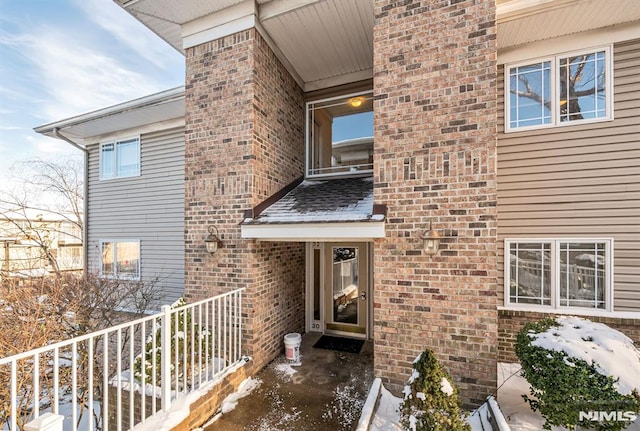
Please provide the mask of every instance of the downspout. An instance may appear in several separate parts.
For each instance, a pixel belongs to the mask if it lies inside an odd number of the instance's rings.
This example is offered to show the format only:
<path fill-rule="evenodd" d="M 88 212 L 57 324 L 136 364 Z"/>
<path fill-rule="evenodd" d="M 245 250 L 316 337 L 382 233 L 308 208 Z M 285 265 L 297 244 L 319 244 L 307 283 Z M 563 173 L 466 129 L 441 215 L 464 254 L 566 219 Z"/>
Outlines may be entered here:
<path fill-rule="evenodd" d="M 82 244 L 83 254 L 83 274 L 86 278 L 88 269 L 88 199 L 89 177 L 88 173 L 89 155 L 88 149 L 86 147 L 75 142 L 61 134 L 58 128 L 53 128 L 52 131 L 56 137 L 68 143 L 74 147 L 82 151 L 84 155 L 84 175 L 83 182 L 84 180 L 83 195 L 83 221 L 82 238 L 83 246 Z"/>

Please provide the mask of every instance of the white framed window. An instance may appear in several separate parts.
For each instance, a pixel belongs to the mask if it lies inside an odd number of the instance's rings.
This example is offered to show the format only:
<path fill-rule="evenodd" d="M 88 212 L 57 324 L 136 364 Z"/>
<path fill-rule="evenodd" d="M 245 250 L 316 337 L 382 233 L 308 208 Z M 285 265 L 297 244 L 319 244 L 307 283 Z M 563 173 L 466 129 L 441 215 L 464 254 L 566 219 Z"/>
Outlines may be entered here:
<path fill-rule="evenodd" d="M 100 240 L 101 260 L 101 273 L 102 277 L 129 279 L 140 279 L 140 240 Z"/>
<path fill-rule="evenodd" d="M 305 169 L 306 177 L 322 177 L 358 175 L 371 174 L 373 169 L 373 91 L 367 91 L 308 102 L 306 106 L 306 134 Z"/>
<path fill-rule="evenodd" d="M 613 239 L 506 239 L 505 244 L 505 306 L 516 306 L 537 307 L 551 309 L 587 309 L 612 311 L 613 291 Z"/>
<path fill-rule="evenodd" d="M 613 120 L 612 60 L 611 46 L 561 54 L 505 66 L 505 132 L 509 132 L 599 121 Z"/>
<path fill-rule="evenodd" d="M 140 137 L 136 137 L 117 141 L 102 143 L 100 147 L 100 179 L 103 180 L 117 178 L 136 176 L 140 176 Z"/>

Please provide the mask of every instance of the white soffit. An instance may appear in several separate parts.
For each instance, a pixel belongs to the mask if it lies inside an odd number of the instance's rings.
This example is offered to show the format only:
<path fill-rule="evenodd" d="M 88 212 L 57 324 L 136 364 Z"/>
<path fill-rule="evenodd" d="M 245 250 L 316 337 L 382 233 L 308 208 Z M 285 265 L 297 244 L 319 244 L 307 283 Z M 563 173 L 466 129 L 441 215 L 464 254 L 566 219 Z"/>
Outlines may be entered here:
<path fill-rule="evenodd" d="M 498 48 L 501 49 L 559 37 L 640 20 L 640 0 L 509 0 L 497 3 L 497 20 L 498 24 L 497 37 Z"/>
<path fill-rule="evenodd" d="M 280 224 L 267 224 L 241 225 L 241 238 L 256 239 L 264 241 L 277 241 L 296 242 L 319 241 L 370 241 L 376 238 L 381 238 L 385 237 L 385 222 L 353 222 L 349 223 L 302 223 Z"/>
<path fill-rule="evenodd" d="M 83 141 L 87 138 L 102 135 L 107 135 L 130 129 L 138 129 L 145 125 L 162 123 L 169 127 L 176 127 L 184 124 L 185 107 L 184 98 L 184 87 L 179 87 L 162 92 L 84 114 L 34 128 L 37 133 L 52 137 L 56 137 L 54 130 L 58 130 L 65 136 L 75 141 Z"/>
<path fill-rule="evenodd" d="M 373 0 L 327 0 L 318 2 L 274 16 L 261 19 L 261 25 L 304 82 L 307 90 L 314 89 L 316 82 L 321 82 L 323 87 L 372 77 L 373 59 L 373 33 L 374 19 Z"/>
<path fill-rule="evenodd" d="M 373 47 L 374 1 L 370 0 L 225 0 L 208 1 L 197 0 L 113 0 L 179 51 L 184 52 L 185 47 L 195 46 L 255 26 L 261 31 L 278 56 L 295 78 L 303 84 L 304 89 L 308 91 L 373 78 Z"/>

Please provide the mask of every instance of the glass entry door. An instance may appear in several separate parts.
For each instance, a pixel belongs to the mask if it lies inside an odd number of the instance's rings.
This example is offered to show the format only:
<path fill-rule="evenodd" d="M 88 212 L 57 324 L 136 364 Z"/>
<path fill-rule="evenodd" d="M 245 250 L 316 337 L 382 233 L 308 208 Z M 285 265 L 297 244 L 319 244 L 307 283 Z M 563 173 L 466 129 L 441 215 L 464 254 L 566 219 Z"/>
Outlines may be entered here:
<path fill-rule="evenodd" d="M 326 243 L 325 248 L 325 275 L 324 279 L 325 301 L 325 332 L 343 332 L 366 335 L 368 303 L 368 257 L 366 244 L 348 244 Z"/>

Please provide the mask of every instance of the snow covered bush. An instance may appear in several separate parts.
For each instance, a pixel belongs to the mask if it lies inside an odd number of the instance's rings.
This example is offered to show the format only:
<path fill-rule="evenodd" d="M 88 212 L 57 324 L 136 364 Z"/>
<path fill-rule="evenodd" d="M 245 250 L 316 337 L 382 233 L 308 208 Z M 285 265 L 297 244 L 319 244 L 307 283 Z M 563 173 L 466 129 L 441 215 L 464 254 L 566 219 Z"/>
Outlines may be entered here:
<path fill-rule="evenodd" d="M 605 325 L 574 317 L 559 317 L 555 320 L 547 319 L 526 325 L 518 335 L 515 349 L 522 366 L 522 373 L 531 386 L 529 395 L 522 395 L 534 411 L 539 410 L 546 421 L 544 428 L 549 429 L 553 426 L 562 426 L 574 430 L 577 425 L 583 429 L 608 430 L 623 430 L 640 410 L 640 397 L 638 393 L 640 386 L 640 352 L 629 337 Z"/>
<path fill-rule="evenodd" d="M 401 405 L 401 423 L 405 429 L 413 431 L 470 431 L 470 427 L 464 420 L 459 406 L 458 391 L 451 383 L 451 379 L 442 367 L 431 350 L 427 349 L 415 359 L 413 366 L 413 372 L 404 391 L 404 399 Z"/>
<path fill-rule="evenodd" d="M 211 334 L 206 328 L 202 328 L 197 323 L 193 322 L 193 316 L 191 310 L 187 309 L 179 313 L 180 317 L 176 323 L 172 321 L 170 334 L 171 344 L 171 358 L 175 358 L 177 352 L 180 363 L 193 364 L 204 367 L 209 363 L 218 371 L 222 366 L 215 363 L 211 364 L 213 360 L 212 355 Z M 142 363 L 144 358 L 144 382 L 150 384 L 155 381 L 158 386 L 161 382 L 161 349 L 162 345 L 161 328 L 157 327 L 153 335 L 148 337 L 143 354 L 136 356 L 134 364 L 134 375 L 139 382 L 143 379 Z M 181 381 L 185 372 L 191 377 L 191 367 L 187 366 L 177 371 Z M 179 308 L 187 305 L 183 297 L 171 305 L 173 309 Z M 175 383 L 176 371 L 172 362 L 171 373 L 171 381 Z M 193 372 L 198 373 L 202 371 L 194 368 Z"/>

